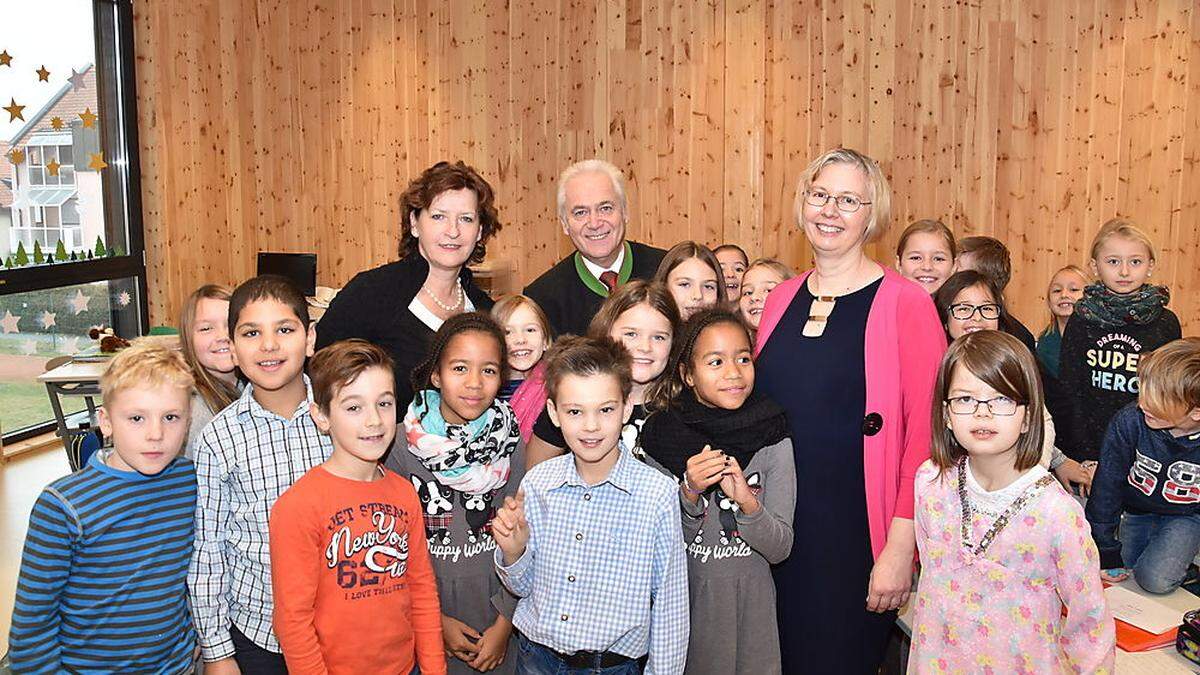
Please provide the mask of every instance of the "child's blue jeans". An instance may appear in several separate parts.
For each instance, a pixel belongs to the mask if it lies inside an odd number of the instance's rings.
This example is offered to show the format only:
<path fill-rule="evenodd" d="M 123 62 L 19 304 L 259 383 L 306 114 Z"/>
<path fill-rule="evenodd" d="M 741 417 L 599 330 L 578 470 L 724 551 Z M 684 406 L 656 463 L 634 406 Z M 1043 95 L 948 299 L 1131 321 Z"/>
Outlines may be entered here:
<path fill-rule="evenodd" d="M 1184 580 L 1189 566 L 1200 550 L 1200 515 L 1167 515 L 1126 513 L 1122 518 L 1120 532 L 1123 560 L 1140 586 L 1149 593 L 1164 594 L 1174 591 Z"/>
<path fill-rule="evenodd" d="M 641 669 L 637 660 L 632 660 L 624 664 L 605 668 L 577 668 L 568 666 L 551 650 L 522 636 L 519 636 L 515 670 L 518 675 L 639 675 Z"/>

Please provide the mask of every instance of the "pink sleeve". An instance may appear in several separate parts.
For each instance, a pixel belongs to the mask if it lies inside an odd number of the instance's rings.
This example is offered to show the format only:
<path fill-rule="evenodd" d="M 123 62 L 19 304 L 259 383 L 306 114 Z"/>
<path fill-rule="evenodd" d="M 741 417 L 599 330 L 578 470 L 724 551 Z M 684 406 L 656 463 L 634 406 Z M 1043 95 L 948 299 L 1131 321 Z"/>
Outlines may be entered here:
<path fill-rule="evenodd" d="M 1067 611 L 1059 636 L 1059 643 L 1073 672 L 1090 673 L 1114 673 L 1115 647 L 1115 624 L 1108 608 L 1099 573 L 1099 560 L 1097 551 L 1081 507 L 1064 494 L 1063 505 L 1067 508 L 1059 510 L 1061 516 L 1053 519 L 1052 550 L 1057 575 L 1055 586 Z"/>
<path fill-rule="evenodd" d="M 934 390 L 938 368 L 946 348 L 946 336 L 931 299 L 921 290 L 915 288 L 902 294 L 899 309 L 898 329 L 901 376 L 902 409 L 905 422 L 903 449 L 900 464 L 900 484 L 894 517 L 912 519 L 914 511 L 914 483 L 917 470 L 931 455 L 931 420 Z"/>

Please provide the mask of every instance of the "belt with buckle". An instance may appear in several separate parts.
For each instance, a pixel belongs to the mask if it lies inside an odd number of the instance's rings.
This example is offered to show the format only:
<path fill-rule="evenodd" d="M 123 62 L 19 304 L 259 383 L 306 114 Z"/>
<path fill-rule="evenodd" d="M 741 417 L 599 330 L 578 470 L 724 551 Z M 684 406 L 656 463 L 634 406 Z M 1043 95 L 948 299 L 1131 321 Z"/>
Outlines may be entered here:
<path fill-rule="evenodd" d="M 608 668 L 624 664 L 637 659 L 611 651 L 580 651 L 570 654 L 563 653 L 550 649 L 563 664 L 572 668 Z"/>

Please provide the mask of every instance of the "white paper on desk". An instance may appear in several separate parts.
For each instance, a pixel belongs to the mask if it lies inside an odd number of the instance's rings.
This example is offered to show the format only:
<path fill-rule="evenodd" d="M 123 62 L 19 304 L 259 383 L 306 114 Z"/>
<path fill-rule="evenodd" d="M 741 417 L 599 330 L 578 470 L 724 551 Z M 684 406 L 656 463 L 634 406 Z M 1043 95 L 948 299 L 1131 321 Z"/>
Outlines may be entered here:
<path fill-rule="evenodd" d="M 1111 612 L 1115 618 L 1153 634 L 1161 634 L 1179 626 L 1182 620 L 1182 612 L 1164 604 L 1155 599 L 1120 586 L 1112 586 L 1104 590 Z M 1181 590 L 1176 592 L 1188 593 Z"/>

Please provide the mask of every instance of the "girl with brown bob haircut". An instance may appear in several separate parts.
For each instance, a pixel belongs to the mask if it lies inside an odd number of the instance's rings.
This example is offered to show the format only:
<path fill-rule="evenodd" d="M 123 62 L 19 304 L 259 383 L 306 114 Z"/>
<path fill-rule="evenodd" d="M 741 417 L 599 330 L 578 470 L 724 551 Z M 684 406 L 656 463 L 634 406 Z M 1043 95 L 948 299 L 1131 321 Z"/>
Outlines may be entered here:
<path fill-rule="evenodd" d="M 931 459 L 916 470 L 914 526 L 922 568 L 914 603 L 913 636 L 908 662 L 921 665 L 913 672 L 976 672 L 982 654 L 995 672 L 1114 672 L 1115 630 L 1100 578 L 1097 548 L 1081 505 L 1038 463 L 1042 441 L 1042 394 L 1034 357 L 1018 339 L 991 329 L 962 335 L 950 346 L 939 368 L 935 389 Z M 952 639 L 939 639 L 949 625 L 951 632 L 963 626 L 991 626 L 990 630 L 961 629 Z"/>
<path fill-rule="evenodd" d="M 954 466 L 967 454 L 949 427 L 949 391 L 955 368 L 961 366 L 1001 394 L 1017 402 L 1019 412 L 1025 417 L 1023 430 L 1015 447 L 1014 465 L 1017 470 L 1024 471 L 1038 465 L 1042 455 L 1043 423 L 1041 414 L 1029 414 L 1030 410 L 1041 411 L 1045 402 L 1036 363 L 1028 349 L 1017 339 L 1000 331 L 990 330 L 964 335 L 951 344 L 943 359 L 936 379 L 932 422 L 931 459 L 939 469 L 939 476 Z"/>

